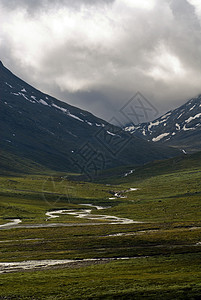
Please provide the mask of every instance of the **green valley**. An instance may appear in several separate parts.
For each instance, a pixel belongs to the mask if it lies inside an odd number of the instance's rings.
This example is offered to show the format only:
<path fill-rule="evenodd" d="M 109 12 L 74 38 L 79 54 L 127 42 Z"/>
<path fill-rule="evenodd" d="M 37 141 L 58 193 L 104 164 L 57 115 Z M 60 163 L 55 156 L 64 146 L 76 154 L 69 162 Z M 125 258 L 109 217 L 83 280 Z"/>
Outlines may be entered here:
<path fill-rule="evenodd" d="M 201 294 L 201 271 L 200 267 L 201 259 L 201 211 L 200 207 L 201 193 L 200 185 L 201 175 L 201 157 L 200 152 L 192 155 L 186 155 L 172 159 L 150 163 L 141 167 L 126 167 L 104 171 L 94 182 L 80 181 L 80 177 L 75 174 L 53 173 L 48 177 L 44 172 L 39 174 L 1 176 L 0 207 L 0 270 L 1 274 L 0 285 L 0 298 L 5 299 L 159 299 L 198 299 Z M 29 261 L 34 262 L 40 261 L 45 263 L 36 267 L 21 267 L 20 263 Z M 47 212 L 53 212 L 64 210 L 56 217 L 48 217 Z M 22 221 L 16 225 L 8 224 L 15 219 Z M 14 262 L 18 265 L 12 268 L 9 264 Z M 50 265 L 47 261 L 55 261 L 54 265 Z M 136 170 L 125 176 L 130 170 Z"/>

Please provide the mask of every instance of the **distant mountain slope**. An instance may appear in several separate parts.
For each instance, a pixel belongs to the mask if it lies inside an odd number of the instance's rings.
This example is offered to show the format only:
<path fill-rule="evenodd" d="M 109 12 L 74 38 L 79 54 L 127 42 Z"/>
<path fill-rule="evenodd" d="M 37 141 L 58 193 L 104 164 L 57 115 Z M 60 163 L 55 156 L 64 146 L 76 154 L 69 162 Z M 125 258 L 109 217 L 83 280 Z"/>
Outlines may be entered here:
<path fill-rule="evenodd" d="M 85 167 L 104 168 L 132 164 L 142 164 L 155 159 L 160 159 L 170 157 L 178 154 L 178 152 L 171 148 L 157 145 L 132 136 L 121 129 L 108 123 L 86 111 L 80 109 L 67 104 L 39 91 L 14 75 L 0 63 L 0 106 L 1 116 L 0 120 L 1 136 L 0 146 L 3 151 L 30 160 L 50 169 L 64 171 L 72 171 L 85 172 Z"/>
<path fill-rule="evenodd" d="M 155 120 L 151 122 L 140 124 L 137 126 L 129 125 L 125 127 L 125 131 L 132 133 L 136 136 L 152 141 L 159 144 L 163 144 L 176 147 L 184 150 L 188 152 L 192 152 L 201 150 L 201 94 L 199 96 L 190 100 L 186 103 L 180 107 L 165 114 Z"/>
<path fill-rule="evenodd" d="M 185 155 L 185 154 L 172 158 L 151 162 L 144 165 L 135 167 L 135 166 L 120 167 L 106 170 L 103 170 L 99 175 L 96 182 L 104 183 L 108 183 L 117 184 L 139 182 L 145 180 L 145 179 L 168 174 L 173 174 L 183 172 L 188 172 L 191 177 L 190 173 L 191 174 L 196 174 L 201 172 L 201 151 L 194 153 Z"/>
<path fill-rule="evenodd" d="M 7 151 L 5 151 L 1 150 L 0 155 L 0 174 L 3 175 L 15 175 L 13 176 L 24 174 L 40 174 L 44 173 L 45 174 L 50 174 L 51 170 L 44 167 L 28 159 L 12 154 Z"/>

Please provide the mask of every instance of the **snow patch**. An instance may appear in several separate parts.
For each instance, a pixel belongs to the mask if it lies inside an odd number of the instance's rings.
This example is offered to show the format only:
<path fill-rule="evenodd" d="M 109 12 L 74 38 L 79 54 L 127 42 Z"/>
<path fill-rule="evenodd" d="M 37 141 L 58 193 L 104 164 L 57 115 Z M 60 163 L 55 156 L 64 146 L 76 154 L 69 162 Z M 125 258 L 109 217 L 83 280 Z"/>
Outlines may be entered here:
<path fill-rule="evenodd" d="M 187 131 L 191 130 L 195 130 L 195 128 L 186 128 L 186 125 L 184 125 L 182 129 L 182 130 Z"/>
<path fill-rule="evenodd" d="M 91 122 L 87 121 L 85 121 L 88 125 L 92 126 L 93 124 Z"/>
<path fill-rule="evenodd" d="M 13 88 L 12 85 L 11 85 L 6 82 L 4 83 L 11 88 Z"/>
<path fill-rule="evenodd" d="M 68 115 L 73 118 L 79 120 L 77 121 L 85 122 L 83 120 L 78 117 L 74 115 L 69 112 L 68 111 Z"/>
<path fill-rule="evenodd" d="M 156 123 L 150 122 L 150 125 L 148 127 L 148 131 L 150 131 L 150 130 L 153 126 L 157 126 L 161 123 L 158 121 L 154 122 Z"/>
<path fill-rule="evenodd" d="M 176 126 L 176 130 L 180 130 L 181 129 L 179 124 L 177 123 L 174 125 Z"/>
<path fill-rule="evenodd" d="M 116 134 L 112 133 L 111 132 L 107 130 L 107 132 L 109 135 L 116 136 Z"/>
<path fill-rule="evenodd" d="M 201 117 L 201 113 L 198 114 L 192 117 L 190 117 L 184 122 L 189 123 L 193 120 L 197 118 L 200 118 Z"/>
<path fill-rule="evenodd" d="M 35 100 L 36 102 L 37 100 L 35 96 L 31 96 L 31 98 Z"/>
<path fill-rule="evenodd" d="M 176 118 L 178 119 L 182 116 L 184 112 L 183 112 Z"/>
<path fill-rule="evenodd" d="M 55 108 L 60 110 L 65 113 L 69 116 L 82 122 L 84 122 L 84 121 L 75 115 L 70 113 L 68 110 L 55 104 L 52 104 L 53 108 L 54 106 Z"/>
<path fill-rule="evenodd" d="M 53 104 L 51 105 L 57 109 L 61 110 L 61 111 L 66 113 L 67 111 L 68 113 L 68 110 L 61 107 L 55 104 Z"/>
<path fill-rule="evenodd" d="M 190 111 L 194 109 L 196 105 L 194 105 L 194 106 L 190 108 Z"/>
<path fill-rule="evenodd" d="M 49 106 L 47 102 L 42 99 L 40 99 L 39 102 L 40 103 L 44 105 Z"/>
<path fill-rule="evenodd" d="M 128 131 L 134 131 L 135 130 L 135 126 L 131 125 L 133 126 L 129 126 L 125 127 L 125 129 L 123 130 Z"/>
<path fill-rule="evenodd" d="M 163 119 L 170 115 L 172 113 L 170 112 L 161 117 L 161 119 Z"/>
<path fill-rule="evenodd" d="M 152 139 L 153 142 L 158 142 L 159 141 L 170 134 L 171 133 L 164 133 L 160 135 L 155 138 Z"/>
<path fill-rule="evenodd" d="M 22 96 L 27 100 L 32 103 L 35 103 L 35 101 L 30 100 L 28 97 L 23 94 L 24 93 L 19 92 L 18 94 Z"/>
<path fill-rule="evenodd" d="M 124 174 L 124 177 L 126 177 L 132 174 L 135 170 L 130 170 L 129 172 Z"/>

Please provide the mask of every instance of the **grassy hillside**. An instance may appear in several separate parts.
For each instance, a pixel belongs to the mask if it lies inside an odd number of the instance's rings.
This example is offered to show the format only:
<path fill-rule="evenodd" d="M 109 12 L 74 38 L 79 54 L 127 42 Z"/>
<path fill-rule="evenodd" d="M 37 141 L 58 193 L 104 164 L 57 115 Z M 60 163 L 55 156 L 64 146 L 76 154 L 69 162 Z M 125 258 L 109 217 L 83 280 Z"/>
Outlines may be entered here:
<path fill-rule="evenodd" d="M 3 175 L 8 175 L 25 174 L 44 173 L 42 172 L 50 174 L 51 170 L 46 168 L 45 167 L 30 160 L 13 154 L 6 151 L 1 150 L 0 155 L 0 174 Z"/>
<path fill-rule="evenodd" d="M 197 152 L 197 153 L 177 156 L 177 157 L 164 160 L 160 160 L 149 163 L 142 166 L 127 166 L 120 168 L 105 170 L 99 174 L 99 177 L 95 179 L 98 182 L 107 182 L 109 177 L 109 181 L 116 184 L 123 183 L 139 181 L 156 176 L 161 175 L 176 173 L 185 171 L 189 172 L 192 170 L 199 171 L 201 166 L 201 152 Z M 127 173 L 132 170 L 132 174 L 125 176 L 126 172 Z"/>

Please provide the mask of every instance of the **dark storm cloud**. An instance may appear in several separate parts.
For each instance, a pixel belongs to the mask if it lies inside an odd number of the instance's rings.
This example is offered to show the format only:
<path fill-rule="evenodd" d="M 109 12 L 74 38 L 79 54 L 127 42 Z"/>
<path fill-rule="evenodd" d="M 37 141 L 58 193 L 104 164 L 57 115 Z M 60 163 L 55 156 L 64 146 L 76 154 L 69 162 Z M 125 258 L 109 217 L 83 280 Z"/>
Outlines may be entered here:
<path fill-rule="evenodd" d="M 201 5 L 198 0 L 135 0 L 73 1 L 69 0 L 57 1 L 28 1 L 0 0 L 0 15 L 2 25 L 0 31 L 0 46 L 1 56 L 6 65 L 19 75 L 42 90 L 50 93 L 63 100 L 87 110 L 109 120 L 114 115 L 118 115 L 119 110 L 133 94 L 139 90 L 154 104 L 161 113 L 180 104 L 201 91 Z"/>

